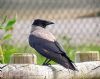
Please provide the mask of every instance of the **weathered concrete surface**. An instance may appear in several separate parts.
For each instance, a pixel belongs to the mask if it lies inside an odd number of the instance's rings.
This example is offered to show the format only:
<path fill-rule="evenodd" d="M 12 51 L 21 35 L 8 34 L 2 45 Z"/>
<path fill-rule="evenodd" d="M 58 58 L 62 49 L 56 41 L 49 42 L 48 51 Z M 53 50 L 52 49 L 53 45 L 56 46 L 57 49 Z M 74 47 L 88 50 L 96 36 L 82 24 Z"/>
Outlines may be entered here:
<path fill-rule="evenodd" d="M 100 79 L 100 67 L 98 67 L 97 66 L 100 66 L 100 61 L 96 61 L 92 62 L 88 62 L 80 63 L 76 63 L 77 69 L 80 71 L 74 71 L 66 69 L 63 67 L 59 65 L 43 66 L 31 64 L 10 64 L 6 65 L 4 64 L 0 64 L 0 79 L 85 79 L 83 78 L 88 79 L 86 78 L 91 79 L 98 79 L 96 78 Z M 98 68 L 94 68 L 96 67 L 97 67 Z"/>

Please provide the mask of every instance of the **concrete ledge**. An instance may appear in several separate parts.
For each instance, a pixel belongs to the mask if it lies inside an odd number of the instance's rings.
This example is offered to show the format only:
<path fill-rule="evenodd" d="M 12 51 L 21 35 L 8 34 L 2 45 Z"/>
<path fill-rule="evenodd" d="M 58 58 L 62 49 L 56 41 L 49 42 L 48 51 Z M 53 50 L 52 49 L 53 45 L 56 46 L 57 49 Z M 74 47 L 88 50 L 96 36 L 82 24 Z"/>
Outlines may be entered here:
<path fill-rule="evenodd" d="M 80 63 L 76 63 L 77 69 L 80 71 L 73 71 L 69 69 L 65 69 L 65 68 L 59 65 L 44 66 L 31 64 L 7 64 L 9 65 L 5 64 L 0 64 L 0 79 L 88 79 L 86 78 L 91 79 L 98 79 L 96 78 L 100 79 L 100 67 L 97 66 L 100 66 L 100 61 L 94 61 L 92 62 L 86 62 Z M 98 67 L 95 69 L 93 68 Z"/>

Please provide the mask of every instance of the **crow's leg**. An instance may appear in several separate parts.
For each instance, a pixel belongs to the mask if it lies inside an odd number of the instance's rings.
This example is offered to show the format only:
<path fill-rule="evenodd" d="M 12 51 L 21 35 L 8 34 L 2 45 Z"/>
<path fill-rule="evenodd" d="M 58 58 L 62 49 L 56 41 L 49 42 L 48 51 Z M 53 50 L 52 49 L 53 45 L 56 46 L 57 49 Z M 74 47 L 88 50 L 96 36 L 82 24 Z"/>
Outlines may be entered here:
<path fill-rule="evenodd" d="M 47 57 L 45 61 L 44 61 L 42 65 L 45 65 L 48 60 Z"/>
<path fill-rule="evenodd" d="M 49 63 L 51 60 L 50 58 L 46 63 L 48 65 L 52 65 Z"/>
<path fill-rule="evenodd" d="M 52 60 L 50 59 L 46 59 L 43 64 L 44 65 L 51 65 L 49 62 Z"/>

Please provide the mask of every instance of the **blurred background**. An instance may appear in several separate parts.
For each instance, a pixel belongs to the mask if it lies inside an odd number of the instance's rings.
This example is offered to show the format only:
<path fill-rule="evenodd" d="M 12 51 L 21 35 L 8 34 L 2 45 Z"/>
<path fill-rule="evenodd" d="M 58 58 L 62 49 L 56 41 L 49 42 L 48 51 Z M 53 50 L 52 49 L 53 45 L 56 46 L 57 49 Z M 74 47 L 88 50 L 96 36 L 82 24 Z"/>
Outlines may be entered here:
<path fill-rule="evenodd" d="M 73 61 L 75 57 L 75 52 L 80 50 L 81 51 L 100 51 L 100 0 L 0 0 L 0 23 L 1 27 L 5 27 L 5 26 L 7 23 L 8 27 L 6 30 L 4 29 L 1 28 L 0 33 L 0 43 L 6 59 L 5 61 L 6 63 L 9 61 L 9 57 L 10 57 L 12 53 L 33 53 L 37 54 L 38 58 L 38 63 L 41 64 L 41 62 L 45 59 L 37 53 L 36 52 L 36 51 L 29 46 L 28 41 L 28 37 L 30 33 L 30 31 L 31 25 L 34 20 L 35 19 L 39 18 L 47 20 L 49 20 L 55 23 L 56 24 L 47 27 L 46 29 L 47 29 L 55 35 L 57 39 L 61 44 L 64 48 L 68 55 Z M 9 29 L 10 27 L 10 30 L 7 30 L 7 29 Z"/>

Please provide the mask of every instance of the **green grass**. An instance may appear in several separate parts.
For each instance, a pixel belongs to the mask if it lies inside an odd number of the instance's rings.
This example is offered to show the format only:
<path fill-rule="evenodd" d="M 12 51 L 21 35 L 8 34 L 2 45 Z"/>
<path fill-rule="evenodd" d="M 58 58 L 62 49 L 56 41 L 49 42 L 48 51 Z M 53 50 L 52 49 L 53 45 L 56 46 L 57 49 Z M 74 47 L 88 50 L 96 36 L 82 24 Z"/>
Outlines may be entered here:
<path fill-rule="evenodd" d="M 95 45 L 89 44 L 91 45 L 82 45 L 77 47 L 77 50 L 86 51 L 99 51 L 100 53 L 100 45 Z"/>

